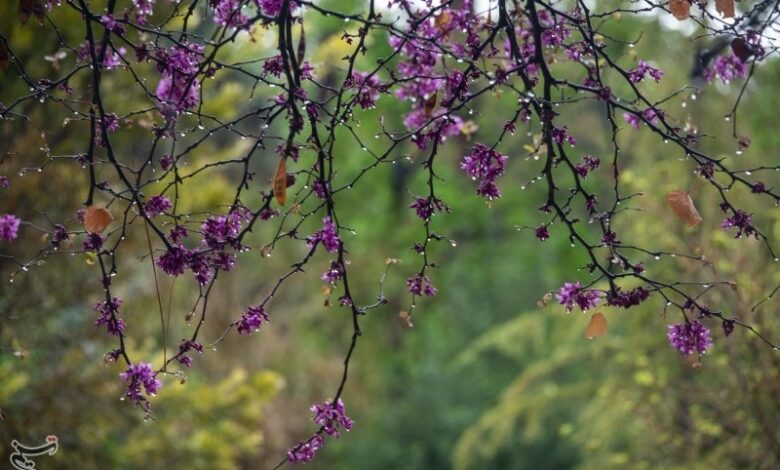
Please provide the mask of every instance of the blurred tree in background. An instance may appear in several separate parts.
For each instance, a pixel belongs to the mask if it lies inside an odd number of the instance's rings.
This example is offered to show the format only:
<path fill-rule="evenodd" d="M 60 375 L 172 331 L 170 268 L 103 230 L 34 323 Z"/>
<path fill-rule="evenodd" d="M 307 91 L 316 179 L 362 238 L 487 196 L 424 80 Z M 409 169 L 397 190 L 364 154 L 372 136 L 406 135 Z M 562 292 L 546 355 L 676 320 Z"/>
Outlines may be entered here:
<path fill-rule="evenodd" d="M 420 258 L 410 247 L 425 234 L 409 204 L 409 194 L 424 194 L 428 175 L 413 158 L 420 150 L 409 140 L 395 149 L 396 162 L 374 168 L 371 183 L 351 187 L 339 214 L 354 233 L 341 234 L 350 245 L 351 290 L 374 293 L 385 270 L 392 281 L 382 286 L 389 304 L 371 312 L 346 386 L 356 430 L 331 443 L 309 467 L 405 469 L 552 468 L 767 468 L 780 467 L 780 356 L 743 328 L 727 339 L 718 329 L 716 346 L 699 359 L 686 358 L 667 346 L 665 300 L 656 296 L 634 309 L 600 308 L 609 318 L 609 333 L 591 341 L 583 336 L 589 315 L 566 314 L 562 306 L 543 298 L 588 262 L 586 253 L 573 247 L 560 224 L 552 225 L 551 238 L 541 244 L 530 229 L 543 221 L 529 200 L 543 200 L 547 189 L 540 183 L 503 185 L 500 203 L 472 197 L 473 183 L 459 168 L 463 153 L 485 133 L 493 135 L 515 108 L 516 99 L 496 88 L 472 101 L 467 121 L 477 127 L 446 141 L 439 150 L 437 173 L 447 183 L 436 190 L 452 211 L 430 224 L 453 241 L 433 247 L 439 296 L 417 301 L 412 329 L 398 314 L 409 306 L 404 281 Z M 111 339 L 94 327 L 93 305 L 101 300 L 99 262 L 75 242 L 0 284 L 0 456 L 6 460 L 11 439 L 32 443 L 51 433 L 60 437 L 60 452 L 39 463 L 40 468 L 268 468 L 313 427 L 301 411 L 330 397 L 342 370 L 343 356 L 350 337 L 335 294 L 323 288 L 318 275 L 329 267 L 326 259 L 313 260 L 295 284 L 284 285 L 272 299 L 273 317 L 258 336 L 231 335 L 193 358 L 197 367 L 166 378 L 151 419 L 132 406 L 118 406 L 124 383 L 115 379 L 125 366 L 103 360 Z M 641 216 L 618 218 L 616 231 L 636 245 L 651 245 L 666 253 L 691 253 L 709 262 L 677 256 L 646 256 L 645 269 L 656 277 L 732 281 L 738 288 L 707 290 L 700 300 L 734 313 L 769 338 L 780 338 L 773 299 L 755 305 L 780 283 L 780 271 L 769 269 L 759 240 L 736 240 L 720 227 L 718 200 L 657 136 L 627 127 L 619 132 L 625 193 L 642 193 Z M 5 119 L 0 127 L 0 174 L 18 175 L 0 197 L 0 213 L 37 212 L 42 220 L 75 222 L 89 183 L 88 171 L 71 159 L 48 159 L 47 145 L 61 155 L 82 153 L 89 122 L 31 101 L 23 109 L 30 122 L 47 122 L 47 138 L 26 121 Z M 690 81 L 703 88 L 680 90 L 677 115 L 712 136 L 731 134 L 731 123 L 723 120 L 741 91 L 739 86 L 705 85 L 694 75 L 696 52 L 689 39 L 700 31 L 646 16 L 623 15 L 611 24 L 611 36 L 627 42 L 609 53 L 620 59 L 651 58 L 667 73 L 653 94 L 668 96 Z M 127 338 L 128 349 L 158 363 L 190 332 L 196 283 L 152 272 L 154 254 L 142 226 L 129 227 L 117 290 L 133 332 Z M 216 340 L 245 307 L 261 300 L 291 263 L 307 254 L 304 246 L 278 245 L 271 256 L 262 256 L 263 241 L 275 236 L 274 226 L 258 226 L 247 243 L 253 250 L 213 288 L 203 335 Z M 731 140 L 705 137 L 699 147 L 741 168 L 776 164 L 780 137 L 774 130 L 780 66 L 771 60 L 761 64 L 743 96 L 741 123 L 752 143 L 742 153 Z M 73 64 L 75 51 L 63 49 L 52 29 L 19 23 L 13 4 L 1 6 L 0 31 L 31 76 L 47 76 L 63 62 Z M 355 35 L 359 25 L 317 15 L 306 27 L 307 56 L 325 86 L 342 79 L 342 58 L 354 49 L 342 40 L 345 30 Z M 246 95 L 270 99 L 279 92 L 235 71 L 228 79 L 204 84 L 204 113 L 231 119 L 254 111 Z M 583 153 L 610 159 L 610 127 L 600 103 L 587 100 L 562 119 Z M 240 171 L 232 168 L 194 178 L 181 188 L 185 213 L 231 205 Z M 112 140 L 127 161 L 142 162 L 156 111 L 152 103 L 146 113 L 134 114 Z M 399 128 L 409 105 L 383 94 L 376 108 L 359 111 L 361 126 L 353 130 L 367 143 L 385 127 Z M 216 134 L 188 156 L 187 165 L 194 168 L 245 154 L 252 144 L 233 135 Z M 272 55 L 276 31 L 257 28 L 236 38 L 223 61 L 238 63 Z M 141 98 L 129 92 L 133 78 L 116 74 L 102 82 L 109 107 L 122 116 L 138 109 Z M 685 228 L 666 207 L 666 193 L 689 187 L 706 224 Z M 345 156 L 338 171 L 345 182 L 355 178 L 371 160 L 352 140 L 336 140 L 332 153 Z M 73 9 L 57 8 L 47 14 L 73 45 L 84 39 L 83 23 Z M 356 60 L 363 71 L 393 52 L 384 36 L 368 35 L 366 53 Z M 505 155 L 525 154 L 541 136 L 521 129 L 498 147 Z M 278 162 L 270 143 L 252 166 L 258 180 L 271 181 Z M 769 239 L 776 239 L 780 218 L 776 209 L 753 215 Z M 25 85 L 4 74 L 0 99 L 6 105 L 25 92 Z M 46 227 L 16 241 L 15 251 L 35 252 L 45 240 Z M 362 0 L 325 0 L 318 6 L 361 12 Z M 504 181 L 527 181 L 526 170 L 508 165 Z M 611 189 L 611 174 L 593 174 L 592 185 Z M 91 86 L 84 74 L 68 83 L 82 94 Z M 748 206 L 749 191 L 738 189 L 730 197 Z M 237 132 L 250 132 L 258 123 L 247 120 L 235 126 Z M 206 33 L 205 17 L 191 18 L 194 30 Z M 17 271 L 14 261 L 2 259 L 2 275 Z M 243 196 L 257 206 L 263 197 L 256 192 Z M 168 331 L 161 338 L 160 315 L 167 316 Z M 146 189 L 150 195 L 164 189 L 161 183 Z M 307 222 L 301 235 L 319 228 Z"/>

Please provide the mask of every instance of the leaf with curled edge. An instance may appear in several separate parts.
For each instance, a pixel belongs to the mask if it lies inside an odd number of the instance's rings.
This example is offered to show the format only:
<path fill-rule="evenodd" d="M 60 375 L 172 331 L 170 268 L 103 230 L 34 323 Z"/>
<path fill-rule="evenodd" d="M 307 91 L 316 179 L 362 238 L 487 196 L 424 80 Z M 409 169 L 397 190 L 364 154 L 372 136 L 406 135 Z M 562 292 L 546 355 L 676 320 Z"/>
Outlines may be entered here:
<path fill-rule="evenodd" d="M 89 206 L 85 211 L 83 217 L 83 223 L 86 231 L 92 233 L 102 233 L 113 220 L 113 217 L 106 208 L 93 206 Z"/>
<path fill-rule="evenodd" d="M 695 226 L 701 223 L 702 219 L 697 210 L 688 192 L 681 190 L 677 190 L 667 193 L 666 198 L 669 206 L 677 217 L 687 222 L 689 226 Z"/>
<path fill-rule="evenodd" d="M 669 4 L 669 8 L 671 12 L 675 17 L 677 19 L 681 21 L 686 19 L 690 17 L 691 4 L 689 0 L 670 0 Z"/>
<path fill-rule="evenodd" d="M 593 339 L 597 337 L 605 335 L 607 332 L 607 321 L 605 316 L 601 313 L 597 312 L 592 315 L 588 324 L 585 331 L 585 337 L 588 339 Z"/>
<path fill-rule="evenodd" d="M 279 161 L 275 175 L 273 179 L 273 192 L 277 203 L 283 206 L 286 204 L 286 199 L 288 180 L 286 166 L 286 159 L 283 155 Z"/>
<path fill-rule="evenodd" d="M 716 10 L 725 18 L 733 18 L 735 15 L 735 9 L 734 0 L 715 0 Z"/>

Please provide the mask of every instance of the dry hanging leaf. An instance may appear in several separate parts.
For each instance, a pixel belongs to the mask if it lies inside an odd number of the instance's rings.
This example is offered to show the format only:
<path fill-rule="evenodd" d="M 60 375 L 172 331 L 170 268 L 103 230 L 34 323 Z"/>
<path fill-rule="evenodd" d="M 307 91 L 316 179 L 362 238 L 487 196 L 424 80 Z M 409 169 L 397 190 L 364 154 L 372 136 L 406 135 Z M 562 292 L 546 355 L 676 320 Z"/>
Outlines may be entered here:
<path fill-rule="evenodd" d="M 689 0 L 670 0 L 669 4 L 669 8 L 671 12 L 677 19 L 681 21 L 686 19 L 690 17 L 691 4 Z"/>
<path fill-rule="evenodd" d="M 744 62 L 748 60 L 753 54 L 753 48 L 742 38 L 735 38 L 731 43 L 731 48 L 733 52 L 740 60 Z"/>
<path fill-rule="evenodd" d="M 87 232 L 94 233 L 102 233 L 114 219 L 107 209 L 101 207 L 89 206 L 86 210 L 83 217 L 84 226 Z"/>
<path fill-rule="evenodd" d="M 412 320 L 412 316 L 410 312 L 406 311 L 400 311 L 399 314 L 399 318 L 405 328 L 411 328 L 414 326 Z"/>
<path fill-rule="evenodd" d="M 297 61 L 299 65 L 302 64 L 305 58 L 306 48 L 306 40 L 304 28 L 301 22 L 301 33 L 298 45 L 297 54 Z"/>
<path fill-rule="evenodd" d="M 689 194 L 686 191 L 678 190 L 667 193 L 666 198 L 669 206 L 677 217 L 687 222 L 689 226 L 694 226 L 699 224 L 702 220 Z"/>
<path fill-rule="evenodd" d="M 734 0 L 715 0 L 716 10 L 725 18 L 733 18 L 735 15 L 735 11 Z"/>
<path fill-rule="evenodd" d="M 281 157 L 273 181 L 273 190 L 276 201 L 281 205 L 284 206 L 286 202 L 287 183 L 288 181 L 286 167 L 286 157 Z"/>
<path fill-rule="evenodd" d="M 701 368 L 702 364 L 700 360 L 700 356 L 697 354 L 690 354 L 692 355 L 685 356 L 684 360 L 691 368 L 696 369 Z"/>
<path fill-rule="evenodd" d="M 441 14 L 435 17 L 435 23 L 438 28 L 442 31 L 446 30 L 449 24 L 452 19 L 452 15 L 447 11 L 443 11 Z"/>
<path fill-rule="evenodd" d="M 435 92 L 433 95 L 426 100 L 425 105 L 424 111 L 426 117 L 430 117 L 436 105 L 437 101 L 437 95 Z"/>
<path fill-rule="evenodd" d="M 593 339 L 597 337 L 602 336 L 607 333 L 607 321 L 605 316 L 601 313 L 594 313 L 591 317 L 585 331 L 585 337 L 588 339 Z"/>
<path fill-rule="evenodd" d="M 28 21 L 31 15 L 33 15 L 42 23 L 45 16 L 45 9 L 42 0 L 20 0 L 19 3 L 19 13 L 18 13 L 20 21 L 24 24 Z"/>
<path fill-rule="evenodd" d="M 0 40 L 0 70 L 4 71 L 8 69 L 10 64 L 10 54 L 4 42 Z"/>

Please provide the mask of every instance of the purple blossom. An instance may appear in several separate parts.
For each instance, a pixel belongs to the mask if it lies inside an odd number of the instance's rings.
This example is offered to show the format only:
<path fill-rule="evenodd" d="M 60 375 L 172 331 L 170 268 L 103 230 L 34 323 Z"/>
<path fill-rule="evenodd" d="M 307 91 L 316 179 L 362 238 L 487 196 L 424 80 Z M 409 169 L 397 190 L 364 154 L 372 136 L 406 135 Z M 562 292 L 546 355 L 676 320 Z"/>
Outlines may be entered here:
<path fill-rule="evenodd" d="M 103 57 L 103 61 L 102 66 L 107 70 L 111 70 L 117 67 L 121 64 L 121 57 L 125 55 L 126 50 L 123 46 L 114 50 L 112 46 L 112 50 L 106 53 Z M 80 45 L 76 52 L 77 58 L 80 60 L 88 62 L 92 62 L 92 50 L 88 41 L 86 41 Z M 101 44 L 95 44 L 95 57 L 98 58 L 101 56 L 102 46 Z"/>
<path fill-rule="evenodd" d="M 180 243 L 183 239 L 187 237 L 189 232 L 185 226 L 177 225 L 170 231 L 169 236 L 170 240 L 175 243 Z"/>
<path fill-rule="evenodd" d="M 6 189 L 10 187 L 10 183 L 9 179 L 5 176 L 0 176 L 0 188 L 5 189 Z"/>
<path fill-rule="evenodd" d="M 735 325 L 735 321 L 733 320 L 726 319 L 722 320 L 722 328 L 726 337 L 731 336 L 729 335 L 733 332 Z"/>
<path fill-rule="evenodd" d="M 263 323 L 270 321 L 268 315 L 262 306 L 255 307 L 250 307 L 243 313 L 241 317 L 237 322 L 238 330 L 239 334 L 246 334 L 248 335 L 258 330 Z"/>
<path fill-rule="evenodd" d="M 698 319 L 691 322 L 685 322 L 673 325 L 668 325 L 668 330 L 667 337 L 671 345 L 677 349 L 684 355 L 690 355 L 694 353 L 704 353 L 712 344 L 711 332 Z"/>
<path fill-rule="evenodd" d="M 229 272 L 234 268 L 235 262 L 235 256 L 231 253 L 223 252 L 219 252 L 214 255 L 211 261 L 212 266 L 223 271 Z"/>
<path fill-rule="evenodd" d="M 263 14 L 270 17 L 274 17 L 278 16 L 282 9 L 283 3 L 284 5 L 284 0 L 255 0 L 258 6 Z M 293 0 L 289 0 L 289 8 L 291 12 L 298 7 L 297 3 Z"/>
<path fill-rule="evenodd" d="M 555 297 L 561 305 L 565 305 L 567 313 L 570 313 L 575 304 L 584 312 L 597 306 L 600 301 L 600 292 L 588 289 L 583 289 L 580 282 L 574 283 L 566 283 L 561 287 Z"/>
<path fill-rule="evenodd" d="M 479 180 L 479 185 L 476 193 L 486 197 L 492 199 L 500 197 L 500 192 L 495 184 L 495 180 L 504 173 L 506 163 L 508 157 L 482 144 L 477 144 L 468 155 L 465 156 L 461 164 L 461 169 L 465 171 L 473 180 Z"/>
<path fill-rule="evenodd" d="M 417 216 L 426 221 L 427 221 L 437 212 L 443 212 L 448 210 L 447 206 L 440 199 L 433 197 L 423 198 L 418 196 L 413 203 L 408 207 L 415 209 Z"/>
<path fill-rule="evenodd" d="M 105 26 L 108 30 L 115 34 L 124 35 L 125 31 L 125 25 L 116 21 L 115 17 L 112 15 L 104 15 L 101 17 L 101 21 Z"/>
<path fill-rule="evenodd" d="M 549 230 L 547 225 L 539 225 L 535 230 L 535 236 L 541 241 L 545 241 L 550 238 L 550 235 Z"/>
<path fill-rule="evenodd" d="M 199 102 L 200 83 L 196 79 L 176 78 L 172 76 L 163 76 L 157 86 L 155 95 L 160 102 L 160 110 L 166 118 L 172 118 L 186 110 L 195 107 Z"/>
<path fill-rule="evenodd" d="M 551 132 L 552 139 L 559 144 L 563 143 L 564 141 L 568 142 L 572 146 L 576 145 L 576 139 L 571 135 L 566 127 L 561 128 L 553 128 Z"/>
<path fill-rule="evenodd" d="M 346 416 L 345 407 L 342 400 L 338 399 L 334 405 L 329 400 L 320 405 L 312 405 L 311 410 L 315 415 L 313 421 L 322 427 L 324 432 L 330 436 L 337 438 L 340 436 L 339 427 L 349 432 L 352 428 L 354 423 L 350 418 Z"/>
<path fill-rule="evenodd" d="M 62 244 L 61 243 L 69 239 L 69 235 L 64 226 L 60 224 L 56 224 L 52 233 L 50 244 L 56 249 Z"/>
<path fill-rule="evenodd" d="M 602 244 L 610 246 L 619 243 L 619 241 L 615 232 L 611 230 L 607 230 L 604 234 L 601 240 Z"/>
<path fill-rule="evenodd" d="M 213 272 L 209 258 L 203 253 L 192 251 L 190 254 L 188 261 L 188 266 L 192 271 L 197 282 L 202 286 L 206 285 L 211 279 Z"/>
<path fill-rule="evenodd" d="M 145 214 L 149 217 L 155 217 L 164 213 L 173 207 L 172 203 L 167 197 L 159 195 L 151 196 L 144 207 Z"/>
<path fill-rule="evenodd" d="M 583 156 L 583 162 L 575 166 L 576 171 L 580 176 L 584 178 L 588 176 L 589 172 L 596 170 L 600 165 L 600 159 L 587 155 Z"/>
<path fill-rule="evenodd" d="M 718 56 L 714 61 L 712 66 L 706 69 L 703 73 L 704 78 L 709 81 L 713 81 L 715 78 L 719 78 L 723 84 L 727 84 L 736 79 L 743 79 L 747 77 L 748 71 L 747 65 L 736 56 L 731 54 L 724 56 Z"/>
<path fill-rule="evenodd" d="M 307 440 L 299 442 L 296 446 L 290 449 L 287 454 L 288 461 L 292 463 L 305 463 L 313 460 L 316 455 L 316 453 L 324 444 L 324 439 L 320 434 L 316 434 Z"/>
<path fill-rule="evenodd" d="M 18 236 L 18 232 L 21 222 L 19 218 L 10 214 L 6 214 L 0 217 L 0 239 L 7 241 L 11 241 L 15 240 Z"/>
<path fill-rule="evenodd" d="M 177 276 L 183 274 L 191 258 L 191 252 L 184 248 L 179 246 L 173 246 L 157 259 L 157 265 L 167 274 L 171 276 Z"/>
<path fill-rule="evenodd" d="M 323 229 L 316 232 L 307 238 L 307 245 L 310 248 L 315 248 L 320 241 L 327 252 L 336 252 L 341 245 L 341 241 L 337 233 L 337 230 L 330 216 L 328 216 L 323 219 Z"/>
<path fill-rule="evenodd" d="M 640 304 L 648 298 L 650 294 L 648 290 L 640 286 L 634 289 L 628 291 L 624 291 L 619 288 L 617 288 L 615 292 L 608 292 L 606 301 L 607 305 L 621 307 L 627 309 Z"/>
<path fill-rule="evenodd" d="M 734 238 L 740 238 L 744 235 L 748 237 L 752 235 L 758 238 L 759 236 L 758 231 L 751 225 L 752 215 L 740 209 L 736 209 L 731 217 L 724 219 L 720 226 L 725 229 L 734 228 L 738 228 Z"/>
<path fill-rule="evenodd" d="M 313 191 L 319 199 L 326 199 L 326 185 L 322 183 L 321 179 L 315 179 L 311 186 Z"/>
<path fill-rule="evenodd" d="M 343 277 L 345 271 L 343 266 L 340 262 L 333 260 L 335 261 L 331 261 L 330 268 L 322 274 L 321 279 L 324 281 L 332 284 L 335 283 Z"/>
<path fill-rule="evenodd" d="M 143 396 L 144 391 L 148 396 L 155 396 L 157 392 L 162 386 L 162 382 L 156 379 L 156 374 L 153 370 L 150 364 L 141 362 L 129 365 L 125 372 L 120 373 L 120 377 L 128 383 L 125 396 L 136 403 L 147 400 Z"/>
<path fill-rule="evenodd" d="M 238 211 L 234 211 L 225 216 L 212 216 L 205 220 L 201 225 L 201 232 L 204 238 L 204 243 L 209 247 L 213 249 L 221 249 L 227 244 L 238 248 L 237 238 L 241 228 L 242 216 Z"/>
<path fill-rule="evenodd" d="M 240 0 L 212 0 L 211 4 L 213 5 L 214 15 L 214 19 L 217 24 L 233 28 L 245 28 L 249 21 L 249 17 L 241 13 L 241 9 L 243 2 Z"/>
<path fill-rule="evenodd" d="M 159 101 L 158 107 L 163 115 L 168 119 L 175 119 L 182 111 L 195 107 L 199 103 L 200 83 L 197 77 L 199 62 L 203 52 L 203 46 L 190 43 L 184 43 L 172 47 L 166 50 L 162 49 L 158 50 L 155 56 L 157 60 L 157 67 L 162 75 L 161 79 L 156 89 L 155 95 Z"/>
<path fill-rule="evenodd" d="M 180 344 L 179 349 L 179 354 L 177 358 L 178 362 L 186 367 L 190 367 L 192 363 L 192 358 L 186 355 L 190 350 L 194 350 L 199 353 L 203 353 L 203 347 L 200 343 L 191 340 L 183 339 Z"/>
<path fill-rule="evenodd" d="M 623 113 L 623 118 L 625 122 L 629 124 L 632 128 L 637 129 L 641 128 L 640 127 L 641 123 L 640 117 L 633 113 L 624 112 L 626 113 Z"/>
<path fill-rule="evenodd" d="M 376 102 L 382 92 L 386 91 L 386 86 L 381 83 L 375 74 L 371 76 L 367 73 L 353 71 L 345 83 L 345 88 L 354 88 L 358 89 L 358 93 L 356 101 L 360 105 L 362 109 L 369 109 L 375 107 Z"/>
<path fill-rule="evenodd" d="M 166 171 L 170 170 L 175 162 L 174 158 L 170 155 L 169 154 L 165 154 L 160 157 L 159 161 L 161 168 L 165 171 Z"/>
<path fill-rule="evenodd" d="M 431 297 L 435 296 L 437 293 L 437 289 L 432 284 L 428 276 L 417 274 L 419 275 L 407 279 L 407 290 L 414 295 L 423 295 Z"/>
<path fill-rule="evenodd" d="M 95 252 L 99 251 L 102 247 L 104 242 L 104 238 L 100 234 L 96 233 L 87 233 L 86 237 L 83 243 L 82 247 L 84 252 Z"/>
<path fill-rule="evenodd" d="M 660 81 L 664 72 L 651 66 L 646 62 L 642 60 L 639 60 L 637 67 L 628 71 L 629 78 L 632 83 L 638 83 L 644 80 L 646 75 L 650 75 L 656 82 Z"/>
<path fill-rule="evenodd" d="M 105 325 L 108 333 L 117 336 L 124 332 L 126 325 L 123 319 L 117 317 L 119 311 L 119 307 L 122 303 L 121 299 L 113 298 L 110 302 L 106 301 L 97 303 L 93 308 L 100 313 L 100 315 L 94 325 L 96 326 Z"/>
<path fill-rule="evenodd" d="M 706 162 L 699 167 L 697 171 L 699 175 L 706 179 L 712 179 L 715 173 L 715 165 L 711 162 Z"/>
<path fill-rule="evenodd" d="M 145 23 L 147 17 L 153 15 L 154 0 L 132 0 L 136 8 L 136 17 L 137 21 L 141 24 Z"/>
<path fill-rule="evenodd" d="M 282 55 L 277 55 L 266 60 L 263 65 L 263 73 L 266 75 L 270 74 L 279 79 L 284 72 L 284 64 Z"/>

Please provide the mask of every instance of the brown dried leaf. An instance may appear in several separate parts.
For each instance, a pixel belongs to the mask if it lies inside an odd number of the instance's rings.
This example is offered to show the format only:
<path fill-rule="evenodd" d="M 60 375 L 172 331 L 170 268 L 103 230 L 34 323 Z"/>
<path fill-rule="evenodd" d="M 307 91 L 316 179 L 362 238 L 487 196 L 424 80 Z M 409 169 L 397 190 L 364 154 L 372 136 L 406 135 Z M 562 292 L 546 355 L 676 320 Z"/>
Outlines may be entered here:
<path fill-rule="evenodd" d="M 753 48 L 749 45 L 745 39 L 739 37 L 734 39 L 731 43 L 731 48 L 733 52 L 740 60 L 744 62 L 748 60 L 754 53 Z"/>
<path fill-rule="evenodd" d="M 715 0 L 716 10 L 725 18 L 733 18 L 735 15 L 735 11 L 734 0 Z"/>
<path fill-rule="evenodd" d="M 304 28 L 301 22 L 301 34 L 298 45 L 297 54 L 297 61 L 299 65 L 302 64 L 305 58 L 306 50 L 306 40 Z"/>
<path fill-rule="evenodd" d="M 20 20 L 24 25 L 29 19 L 29 18 L 33 12 L 33 0 L 19 0 L 19 10 L 18 15 Z"/>
<path fill-rule="evenodd" d="M 685 361 L 691 368 L 696 369 L 701 368 L 702 364 L 700 360 L 700 356 L 696 354 L 690 354 L 692 355 L 685 356 Z"/>
<path fill-rule="evenodd" d="M 10 54 L 4 42 L 0 40 L 0 70 L 6 71 L 10 65 Z"/>
<path fill-rule="evenodd" d="M 452 15 L 446 10 L 439 15 L 435 17 L 435 25 L 442 31 L 446 30 L 452 19 Z"/>
<path fill-rule="evenodd" d="M 430 117 L 432 113 L 435 108 L 437 101 L 437 94 L 435 93 L 427 99 L 424 106 L 425 117 Z"/>
<path fill-rule="evenodd" d="M 113 220 L 113 217 L 107 209 L 101 207 L 89 206 L 85 211 L 83 216 L 84 226 L 87 232 L 94 233 L 102 233 Z"/>
<path fill-rule="evenodd" d="M 678 190 L 667 193 L 666 198 L 669 206 L 677 217 L 687 222 L 689 226 L 694 226 L 701 223 L 702 219 L 694 205 L 690 196 L 686 191 Z"/>
<path fill-rule="evenodd" d="M 286 158 L 281 156 L 273 181 L 273 190 L 275 198 L 278 204 L 284 206 L 286 203 L 287 183 L 288 181 L 286 167 Z"/>
<path fill-rule="evenodd" d="M 24 24 L 28 21 L 31 15 L 34 15 L 41 24 L 45 17 L 45 9 L 42 0 L 19 0 L 19 11 L 18 15 L 21 22 Z"/>
<path fill-rule="evenodd" d="M 39 22 L 42 24 L 45 18 L 45 8 L 42 0 L 33 0 L 33 14 Z"/>
<path fill-rule="evenodd" d="M 412 316 L 410 312 L 406 311 L 400 311 L 399 314 L 399 318 L 401 321 L 403 326 L 407 328 L 411 328 L 414 326 L 412 320 Z"/>
<path fill-rule="evenodd" d="M 585 331 L 585 337 L 588 339 L 593 339 L 597 337 L 602 336 L 607 333 L 607 321 L 605 316 L 601 313 L 596 312 L 592 315 L 588 324 Z"/>
<path fill-rule="evenodd" d="M 537 306 L 541 308 L 544 308 L 548 306 L 553 297 L 552 293 L 548 292 L 537 302 Z"/>
<path fill-rule="evenodd" d="M 687 0 L 670 0 L 669 4 L 669 8 L 671 12 L 677 19 L 681 21 L 686 19 L 690 17 L 691 3 Z"/>

